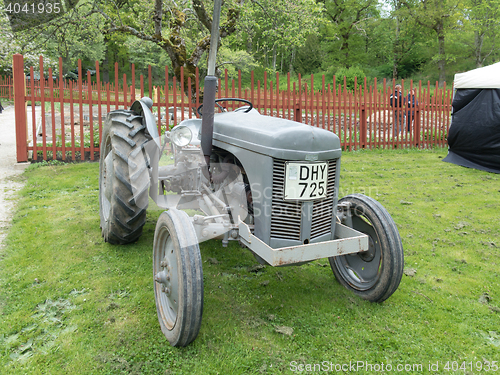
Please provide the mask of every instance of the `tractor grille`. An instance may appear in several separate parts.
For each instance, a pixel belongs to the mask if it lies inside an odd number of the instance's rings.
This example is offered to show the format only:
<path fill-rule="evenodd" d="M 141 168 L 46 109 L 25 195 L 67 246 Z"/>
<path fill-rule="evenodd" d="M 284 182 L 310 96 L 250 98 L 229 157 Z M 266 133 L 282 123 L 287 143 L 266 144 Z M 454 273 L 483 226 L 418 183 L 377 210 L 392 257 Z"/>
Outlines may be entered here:
<path fill-rule="evenodd" d="M 273 188 L 272 203 L 271 226 L 271 238 L 296 240 L 300 241 L 301 237 L 301 224 L 302 202 L 283 201 L 285 170 L 285 160 L 274 159 L 273 166 Z M 313 201 L 313 209 L 311 221 L 311 240 L 325 234 L 330 233 L 333 214 L 333 202 L 335 191 L 336 160 L 330 160 L 328 167 L 328 176 L 327 197 L 322 200 Z"/>
<path fill-rule="evenodd" d="M 329 161 L 328 170 L 327 197 L 323 200 L 314 202 L 313 209 L 311 231 L 311 240 L 318 237 L 331 232 L 331 228 L 333 215 L 333 202 L 335 190 L 336 160 Z"/>
<path fill-rule="evenodd" d="M 301 215 L 301 202 L 283 201 L 284 193 L 285 165 L 285 160 L 274 159 L 273 166 L 273 187 L 272 202 L 271 225 L 271 237 L 276 238 L 296 240 L 300 241 Z"/>

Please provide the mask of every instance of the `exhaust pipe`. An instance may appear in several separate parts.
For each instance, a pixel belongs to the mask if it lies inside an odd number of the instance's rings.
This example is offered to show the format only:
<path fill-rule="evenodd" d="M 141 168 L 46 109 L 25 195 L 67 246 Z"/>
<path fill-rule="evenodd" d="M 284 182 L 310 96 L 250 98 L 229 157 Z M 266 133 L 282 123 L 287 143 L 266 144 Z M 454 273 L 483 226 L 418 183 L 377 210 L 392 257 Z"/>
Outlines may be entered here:
<path fill-rule="evenodd" d="M 202 119 L 201 142 L 201 147 L 208 166 L 211 155 L 213 134 L 214 113 L 215 101 L 217 85 L 217 78 L 214 76 L 206 76 L 204 81 L 205 83 L 204 90 Z"/>
<path fill-rule="evenodd" d="M 208 62 L 208 73 L 205 79 L 202 119 L 201 146 L 209 172 L 210 168 L 210 158 L 212 149 L 213 131 L 214 115 L 215 99 L 217 87 L 217 79 L 215 76 L 215 68 L 219 34 L 219 30 L 221 7 L 222 0 L 215 0 L 211 34 L 209 55 Z"/>

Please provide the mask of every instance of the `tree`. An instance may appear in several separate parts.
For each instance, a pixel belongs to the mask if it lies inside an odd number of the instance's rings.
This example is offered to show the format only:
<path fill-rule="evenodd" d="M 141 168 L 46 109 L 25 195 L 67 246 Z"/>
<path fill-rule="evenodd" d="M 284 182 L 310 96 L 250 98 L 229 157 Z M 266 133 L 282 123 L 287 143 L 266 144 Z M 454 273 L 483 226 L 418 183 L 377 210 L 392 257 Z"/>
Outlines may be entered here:
<path fill-rule="evenodd" d="M 392 26 L 387 26 L 391 31 L 392 35 L 391 39 L 392 49 L 392 79 L 398 79 L 402 74 L 411 74 L 417 70 L 427 56 L 423 56 L 423 51 L 419 50 L 420 43 L 425 43 L 425 39 L 429 38 L 428 29 L 424 28 L 415 21 L 414 17 L 411 17 L 407 10 L 403 8 L 401 0 L 391 0 L 390 4 L 392 8 L 391 15 Z"/>
<path fill-rule="evenodd" d="M 49 56 L 62 57 L 64 67 L 69 70 L 76 68 L 78 59 L 82 60 L 83 65 L 90 68 L 95 65 L 95 61 L 103 59 L 106 47 L 106 42 L 103 34 L 98 31 L 103 25 L 102 19 L 95 14 L 92 14 L 90 4 L 83 2 L 70 11 L 67 16 L 49 23 L 42 25 L 38 28 L 39 34 L 36 40 L 45 49 Z M 33 30 L 28 30 L 24 35 L 33 35 Z"/>
<path fill-rule="evenodd" d="M 245 5 L 240 30 L 244 30 L 253 47 L 263 52 L 266 59 L 268 55 L 272 55 L 272 61 L 271 66 L 273 71 L 277 71 L 277 58 L 279 52 L 282 58 L 282 64 L 285 57 L 291 57 L 290 63 L 292 63 L 296 49 L 304 45 L 308 35 L 312 35 L 318 33 L 318 28 L 321 18 L 322 6 L 313 0 L 249 0 Z"/>
<path fill-rule="evenodd" d="M 11 55 L 15 53 L 23 54 L 26 65 L 36 65 L 40 55 L 44 55 L 44 68 L 52 67 L 56 71 L 59 57 L 63 57 L 63 66 L 68 70 L 74 68 L 79 57 L 87 65 L 92 66 L 96 60 L 101 60 L 105 49 L 103 35 L 98 30 L 100 17 L 92 14 L 88 3 L 82 2 L 63 15 L 49 22 L 42 23 L 19 31 L 13 32 L 7 21 L 0 26 L 0 50 L 10 50 L 7 65 L 12 63 Z M 2 36 L 7 39 L 5 43 L 1 42 Z M 0 23 L 4 18 L 0 15 Z"/>
<path fill-rule="evenodd" d="M 476 67 L 481 67 L 487 58 L 495 52 L 500 50 L 498 43 L 496 42 L 500 32 L 500 0 L 470 0 L 469 6 L 466 10 L 466 17 L 469 21 L 472 27 L 474 34 L 473 51 Z"/>
<path fill-rule="evenodd" d="M 366 31 L 363 26 L 369 20 L 373 18 L 378 17 L 379 13 L 377 9 L 378 0 L 322 0 L 325 6 L 325 15 L 330 22 L 327 30 L 330 38 L 338 40 L 340 46 L 338 47 L 341 55 L 341 63 L 348 68 L 352 65 L 352 61 L 350 57 L 352 50 L 350 45 L 352 38 L 355 34 L 361 34 L 366 35 Z"/>
<path fill-rule="evenodd" d="M 398 79 L 398 66 L 404 53 L 402 49 L 401 32 L 401 24 L 402 20 L 400 14 L 401 4 L 399 0 L 393 0 L 394 13 L 395 25 L 395 37 L 393 45 L 393 79 Z"/>
<path fill-rule="evenodd" d="M 0 12 L 0 74 L 5 75 L 3 74 L 12 75 L 12 62 L 13 55 L 18 53 L 23 54 L 24 58 L 25 64 L 30 65 L 36 65 L 38 61 L 40 54 L 45 52 L 45 50 L 35 52 L 35 43 L 32 38 L 24 36 L 16 37 L 10 27 L 9 21 L 6 15 Z M 57 60 L 48 57 L 45 61 L 45 66 L 55 68 L 57 65 Z"/>
<path fill-rule="evenodd" d="M 437 63 L 439 74 L 439 84 L 442 85 L 445 80 L 446 71 L 445 37 L 447 28 L 452 25 L 455 26 L 457 21 L 459 0 L 418 0 L 414 5 L 407 0 L 401 0 L 407 10 L 409 15 L 414 18 L 417 23 L 426 28 L 433 30 L 436 34 L 438 45 L 438 53 L 435 59 Z"/>
<path fill-rule="evenodd" d="M 204 4 L 201 0 L 183 1 L 156 0 L 152 2 L 143 0 L 121 0 L 117 2 L 110 0 L 95 0 L 93 11 L 100 14 L 106 21 L 102 30 L 104 34 L 123 33 L 155 44 L 163 50 L 170 58 L 175 76 L 180 80 L 182 67 L 184 71 L 184 76 L 194 78 L 195 71 L 204 53 L 210 46 L 210 35 L 212 19 Z M 236 22 L 240 16 L 239 4 L 227 0 L 220 28 L 220 38 L 225 38 L 236 31 Z M 187 90 L 187 78 L 184 82 L 184 89 Z"/>
<path fill-rule="evenodd" d="M 70 59 L 84 56 L 90 60 L 102 60 L 104 56 L 104 46 L 113 34 L 127 35 L 158 46 L 170 59 L 175 76 L 180 80 L 181 68 L 184 68 L 184 76 L 194 78 L 195 70 L 203 55 L 210 47 L 210 35 L 212 19 L 206 6 L 201 0 L 188 1 L 160 0 L 151 1 L 141 0 L 84 0 L 75 7 L 60 17 L 26 32 L 15 34 L 18 39 L 31 35 L 31 39 L 38 50 L 44 50 L 55 55 L 59 54 Z M 220 38 L 225 38 L 235 32 L 241 6 L 238 0 L 229 0 L 225 2 L 220 29 Z M 187 79 L 185 79 L 185 89 L 187 89 Z M 207 5 L 212 3 L 206 0 Z"/>

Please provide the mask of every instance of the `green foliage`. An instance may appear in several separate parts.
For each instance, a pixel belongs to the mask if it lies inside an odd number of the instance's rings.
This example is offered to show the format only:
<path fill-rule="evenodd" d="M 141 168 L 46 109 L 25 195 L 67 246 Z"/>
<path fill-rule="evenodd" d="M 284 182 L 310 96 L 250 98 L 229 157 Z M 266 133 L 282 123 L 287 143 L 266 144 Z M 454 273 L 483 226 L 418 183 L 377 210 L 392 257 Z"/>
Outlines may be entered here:
<path fill-rule="evenodd" d="M 260 69 L 260 65 L 255 60 L 252 55 L 245 51 L 241 50 L 232 50 L 224 45 L 220 47 L 217 57 L 217 68 L 221 73 L 221 77 L 225 78 L 225 70 L 227 70 L 229 79 L 238 80 L 238 70 L 240 70 L 242 75 L 243 83 L 246 87 L 250 87 L 250 79 L 252 71 L 256 72 Z M 207 66 L 206 60 L 200 64 L 200 75 L 203 76 L 206 74 Z"/>
<path fill-rule="evenodd" d="M 448 132 L 440 130 L 430 129 L 422 132 L 421 136 L 424 141 L 446 141 L 447 137 L 447 133 Z"/>
<path fill-rule="evenodd" d="M 239 68 L 244 74 L 253 69 L 258 75 L 266 71 L 307 75 L 322 71 L 334 74 L 338 68 L 361 67 L 370 77 L 403 79 L 411 78 L 435 81 L 444 77 L 449 83 L 457 71 L 463 71 L 498 61 L 500 57 L 500 44 L 496 42 L 500 36 L 500 0 L 453 0 L 391 1 L 380 3 L 374 0 L 285 0 L 239 1 L 225 1 L 222 11 L 222 24 L 228 21 L 230 12 L 239 12 L 239 16 L 233 20 L 236 31 L 221 40 L 218 61 L 220 72 L 226 67 L 233 78 Z M 196 14 L 193 1 L 174 2 L 170 0 L 162 1 L 162 43 L 154 34 L 154 2 L 139 0 L 122 1 L 98 0 L 84 0 L 63 16 L 35 29 L 12 34 L 5 13 L 0 14 L 0 74 L 11 74 L 12 54 L 20 53 L 24 54 L 26 67 L 38 65 L 39 56 L 43 55 L 46 72 L 50 66 L 58 74 L 58 58 L 62 55 L 65 72 L 76 68 L 78 59 L 82 60 L 83 69 L 95 69 L 95 60 L 101 62 L 102 78 L 106 81 L 114 81 L 114 63 L 118 63 L 121 74 L 126 74 L 130 81 L 131 63 L 135 64 L 137 76 L 148 73 L 148 64 L 152 67 L 153 83 L 164 83 L 165 66 L 169 67 L 170 74 L 178 72 L 180 63 L 185 63 L 199 42 L 208 35 L 208 29 Z M 184 55 L 175 57 L 163 48 L 168 42 L 177 38 L 182 41 L 176 48 L 177 53 L 185 48 Z M 178 10 L 185 16 L 185 22 L 177 36 L 170 27 Z M 201 51 L 195 62 L 204 76 L 206 70 L 206 53 Z M 208 14 L 212 12 L 213 1 L 201 0 Z"/>
<path fill-rule="evenodd" d="M 46 54 L 46 49 L 36 49 L 36 44 L 33 40 L 33 35 L 29 36 L 24 34 L 14 34 L 11 30 L 8 19 L 2 8 L 0 6 L 0 75 L 12 75 L 12 61 L 13 55 L 19 53 L 23 54 L 27 74 L 29 72 L 29 66 L 37 66 L 38 64 L 40 54 Z M 44 61 L 45 69 L 51 68 L 55 69 L 57 66 L 57 57 L 48 55 Z"/>
<path fill-rule="evenodd" d="M 430 58 L 434 61 L 439 72 L 439 80 L 441 84 L 446 78 L 446 65 L 447 61 L 453 60 L 450 53 L 446 52 L 447 44 L 446 32 L 451 29 L 458 30 L 463 22 L 463 14 L 460 13 L 459 6 L 460 0 L 425 0 L 412 6 L 405 3 L 406 7 L 398 12 L 405 17 L 414 18 L 417 23 L 428 30 L 432 30 L 433 34 L 437 41 L 437 46 L 436 53 Z"/>
<path fill-rule="evenodd" d="M 465 32 L 460 35 L 467 50 L 471 51 L 471 58 L 473 58 L 477 67 L 481 66 L 489 59 L 492 54 L 498 54 L 500 47 L 496 42 L 500 36 L 500 0 L 470 0 L 465 2 L 464 17 L 464 30 L 467 25 Z"/>
<path fill-rule="evenodd" d="M 345 68 L 341 68 L 336 71 L 335 76 L 340 80 L 345 76 L 346 82 L 346 86 L 348 90 L 354 89 L 355 85 L 355 79 L 357 78 L 358 87 L 362 83 L 365 76 L 365 74 L 361 68 L 357 67 L 351 67 L 347 69 Z M 340 85 L 341 83 L 344 88 L 344 84 L 342 81 L 339 81 Z"/>
<path fill-rule="evenodd" d="M 160 47 L 152 43 L 141 40 L 131 36 L 123 38 L 125 39 L 123 45 L 127 47 L 127 53 L 123 57 L 123 65 L 127 74 L 130 70 L 130 64 L 134 62 L 136 69 L 136 75 L 141 73 L 147 76 L 148 72 L 148 66 L 151 65 L 152 69 L 153 80 L 164 84 L 165 68 L 167 65 L 169 68 L 169 74 L 172 75 L 172 64 L 168 57 Z M 107 58 L 111 61 L 115 60 Z"/>
<path fill-rule="evenodd" d="M 308 36 L 316 34 L 319 26 L 323 22 L 320 16 L 323 8 L 321 3 L 317 3 L 312 0 L 266 0 L 258 2 L 252 2 L 250 6 L 246 7 L 243 13 L 241 26 L 248 35 L 247 38 L 252 41 L 252 47 L 266 67 L 276 70 L 278 66 L 277 55 L 280 55 L 281 60 L 285 59 L 287 64 L 293 57 L 296 49 L 304 45 Z"/>
<path fill-rule="evenodd" d="M 1 49 L 6 48 L 11 51 L 7 55 L 7 61 L 12 61 L 11 57 L 12 53 L 22 53 L 25 58 L 26 73 L 30 66 L 35 66 L 35 71 L 38 64 L 39 55 L 44 55 L 44 69 L 52 68 L 56 75 L 58 71 L 58 58 L 63 57 L 64 66 L 67 70 L 74 69 L 77 65 L 77 60 L 81 59 L 85 67 L 95 68 L 95 60 L 101 61 L 104 53 L 104 37 L 100 29 L 103 20 L 95 14 L 89 14 L 93 5 L 88 1 L 82 1 L 74 8 L 60 17 L 50 22 L 13 34 L 5 21 L 5 15 L 0 12 L 0 57 L 4 57 Z M 6 69 L 0 66 L 0 73 Z M 4 45 L 3 39 L 8 40 Z M 1 58 L 0 65 L 4 62 Z"/>
<path fill-rule="evenodd" d="M 349 67 L 354 65 L 361 60 L 366 53 L 367 35 L 367 28 L 371 27 L 371 23 L 378 17 L 377 1 L 373 0 L 342 0 L 338 1 L 328 0 L 324 0 L 325 8 L 325 16 L 328 21 L 326 27 L 322 30 L 329 45 L 329 49 L 331 58 L 335 64 Z"/>
<path fill-rule="evenodd" d="M 28 171 L 34 169 L 36 169 L 49 166 L 55 166 L 64 165 L 65 163 L 59 160 L 43 160 L 43 161 L 35 163 L 33 163 L 27 167 L 27 169 Z"/>
<path fill-rule="evenodd" d="M 305 43 L 302 47 L 298 48 L 295 58 L 292 64 L 295 72 L 303 74 L 309 74 L 315 72 L 322 67 L 323 61 L 327 58 L 327 54 L 322 51 L 321 46 L 321 38 L 317 36 L 319 35 L 313 34 L 308 35 Z"/>

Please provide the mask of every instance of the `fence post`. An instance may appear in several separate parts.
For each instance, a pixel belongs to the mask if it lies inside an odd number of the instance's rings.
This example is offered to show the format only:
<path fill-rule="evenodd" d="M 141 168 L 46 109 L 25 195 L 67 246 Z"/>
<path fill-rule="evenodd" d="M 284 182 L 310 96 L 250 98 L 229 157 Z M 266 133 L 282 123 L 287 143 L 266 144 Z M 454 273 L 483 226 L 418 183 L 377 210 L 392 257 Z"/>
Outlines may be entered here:
<path fill-rule="evenodd" d="M 27 118 L 26 111 L 27 111 L 25 99 L 25 84 L 24 67 L 23 56 L 20 54 L 13 54 L 13 76 L 14 98 L 15 114 L 17 161 L 18 162 L 28 162 L 27 131 Z"/>
<path fill-rule="evenodd" d="M 420 137 L 421 123 L 420 125 L 421 116 L 420 105 L 417 105 L 415 108 L 415 122 L 414 126 L 415 132 L 415 142 L 414 146 L 416 147 L 420 147 Z"/>
<path fill-rule="evenodd" d="M 367 144 L 367 126 L 366 107 L 366 103 L 364 103 L 360 105 L 360 147 L 362 148 L 366 148 Z"/>
<path fill-rule="evenodd" d="M 299 102 L 297 102 L 296 104 L 295 102 L 294 120 L 294 121 L 298 122 L 302 122 L 302 114 L 301 107 Z"/>

